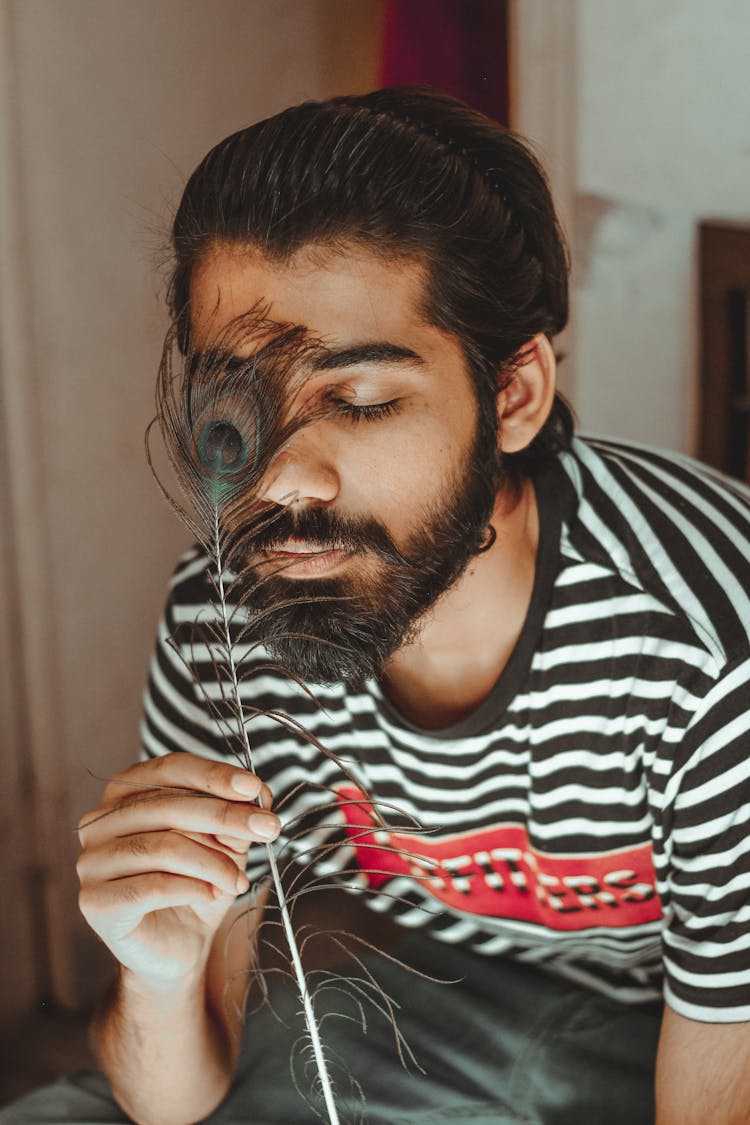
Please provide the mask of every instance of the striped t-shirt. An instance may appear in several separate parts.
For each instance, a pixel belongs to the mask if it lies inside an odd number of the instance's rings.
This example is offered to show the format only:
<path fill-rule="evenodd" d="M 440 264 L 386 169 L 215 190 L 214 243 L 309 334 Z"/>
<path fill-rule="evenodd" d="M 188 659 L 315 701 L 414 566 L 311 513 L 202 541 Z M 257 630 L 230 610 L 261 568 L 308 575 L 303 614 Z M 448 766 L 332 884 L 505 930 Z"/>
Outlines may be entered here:
<path fill-rule="evenodd" d="M 315 874 L 349 884 L 374 907 L 447 943 L 460 942 L 483 954 L 525 960 L 632 1004 L 664 997 L 677 1012 L 689 1018 L 722 1022 L 750 1020 L 750 489 L 684 457 L 606 440 L 580 440 L 534 480 L 541 524 L 534 590 L 520 639 L 493 690 L 470 716 L 445 729 L 422 730 L 397 713 L 374 680 L 355 693 L 341 685 L 313 688 L 317 703 L 294 681 L 269 667 L 264 651 L 244 652 L 242 692 L 256 772 L 271 786 L 284 827 L 277 848 L 317 862 Z M 149 757 L 178 749 L 214 758 L 230 754 L 213 706 L 224 690 L 196 623 L 212 615 L 205 557 L 197 548 L 184 557 L 173 579 L 146 695 L 143 747 Z M 330 758 L 301 737 L 282 715 L 302 724 L 332 754 Z M 250 848 L 250 879 L 262 876 L 265 848 Z M 387 825 L 374 822 L 369 799 L 381 809 Z"/>

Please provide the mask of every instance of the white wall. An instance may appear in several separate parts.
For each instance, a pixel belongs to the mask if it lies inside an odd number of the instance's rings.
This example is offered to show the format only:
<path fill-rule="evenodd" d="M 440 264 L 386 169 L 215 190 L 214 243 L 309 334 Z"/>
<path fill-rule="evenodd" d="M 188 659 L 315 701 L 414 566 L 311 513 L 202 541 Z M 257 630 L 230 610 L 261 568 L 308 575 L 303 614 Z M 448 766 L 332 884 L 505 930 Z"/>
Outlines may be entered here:
<path fill-rule="evenodd" d="M 576 373 L 574 401 L 584 427 L 691 452 L 694 448 L 697 377 L 696 225 L 698 219 L 720 217 L 750 221 L 750 3 L 740 0 L 567 0 L 577 6 L 578 121 L 575 262 Z"/>
<path fill-rule="evenodd" d="M 135 759 L 144 672 L 166 581 L 186 536 L 155 491 L 143 454 L 143 431 L 152 410 L 154 378 L 166 321 L 154 259 L 164 244 L 170 213 L 184 179 L 209 146 L 231 131 L 303 98 L 367 89 L 374 84 L 380 0 L 89 0 L 0 0 L 4 96 L 0 100 L 0 225 L 5 255 L 0 292 L 0 373 L 12 472 L 0 500 L 4 520 L 13 519 L 14 560 L 0 570 L 1 586 L 13 570 L 20 621 L 0 620 L 0 655 L 11 654 L 23 673 L 27 726 L 3 752 L 33 766 L 33 776 L 0 795 L 0 815 L 34 789 L 41 871 L 34 871 L 23 847 L 5 857 L 0 894 L 34 878 L 46 893 L 53 938 L 53 990 L 75 995 L 77 979 L 86 988 L 94 947 L 77 915 L 73 862 L 76 818 L 96 801 L 105 776 Z"/>

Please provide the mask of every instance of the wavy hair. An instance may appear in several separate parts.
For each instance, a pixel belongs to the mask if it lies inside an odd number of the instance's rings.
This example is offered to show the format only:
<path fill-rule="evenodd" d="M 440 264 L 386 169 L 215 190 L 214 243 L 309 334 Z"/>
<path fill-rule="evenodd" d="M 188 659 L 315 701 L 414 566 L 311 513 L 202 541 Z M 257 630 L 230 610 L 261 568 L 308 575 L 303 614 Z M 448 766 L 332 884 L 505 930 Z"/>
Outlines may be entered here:
<path fill-rule="evenodd" d="M 206 155 L 188 181 L 173 224 L 174 265 L 168 297 L 182 350 L 189 350 L 189 292 L 191 269 L 214 242 L 252 244 L 273 260 L 284 261 L 308 243 L 342 247 L 353 241 L 388 259 L 415 258 L 428 267 L 422 313 L 430 324 L 455 335 L 461 343 L 476 389 L 481 426 L 497 433 L 496 396 L 511 376 L 524 345 L 539 332 L 553 338 L 567 324 L 569 258 L 543 169 L 523 139 L 448 95 L 427 87 L 392 87 L 367 94 L 299 104 L 225 138 Z M 558 393 L 545 425 L 528 448 L 504 458 L 504 469 L 525 475 L 569 445 L 573 431 L 572 413 Z M 500 465 L 488 468 L 501 478 Z"/>

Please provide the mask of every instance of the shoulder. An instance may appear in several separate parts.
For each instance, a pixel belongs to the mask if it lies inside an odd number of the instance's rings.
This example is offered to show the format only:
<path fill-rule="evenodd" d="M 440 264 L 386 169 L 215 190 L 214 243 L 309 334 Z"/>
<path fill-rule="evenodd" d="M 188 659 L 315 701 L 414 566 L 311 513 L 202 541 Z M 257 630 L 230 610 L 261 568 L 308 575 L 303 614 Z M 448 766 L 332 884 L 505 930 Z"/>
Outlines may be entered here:
<path fill-rule="evenodd" d="M 686 505 L 700 508 L 718 503 L 732 497 L 746 524 L 750 524 L 750 487 L 687 455 L 676 451 L 664 450 L 634 442 L 591 435 L 573 439 L 569 456 L 563 453 L 563 461 L 572 464 L 577 463 L 595 479 L 604 484 L 610 479 L 610 474 L 621 472 L 623 485 L 628 480 L 637 491 L 644 491 L 649 487 L 672 487 L 682 493 Z"/>
<path fill-rule="evenodd" d="M 732 662 L 750 649 L 750 488 L 686 456 L 635 444 L 598 438 L 576 439 L 570 451 L 560 458 L 577 494 L 577 510 L 568 532 L 577 553 L 617 573 L 628 583 L 650 597 L 694 635 L 697 642 L 709 652 L 719 666 Z"/>
<path fill-rule="evenodd" d="M 210 560 L 204 549 L 196 543 L 179 558 L 168 584 L 167 607 L 191 605 L 198 607 L 211 601 L 212 589 L 210 578 Z"/>

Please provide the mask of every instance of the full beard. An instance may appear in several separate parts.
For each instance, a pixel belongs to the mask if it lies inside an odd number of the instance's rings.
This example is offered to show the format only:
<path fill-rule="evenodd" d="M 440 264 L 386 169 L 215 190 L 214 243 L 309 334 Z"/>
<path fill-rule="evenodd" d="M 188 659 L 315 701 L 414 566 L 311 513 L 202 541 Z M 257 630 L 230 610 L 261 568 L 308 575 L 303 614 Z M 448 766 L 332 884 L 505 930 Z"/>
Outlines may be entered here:
<path fill-rule="evenodd" d="M 247 540 L 242 552 L 244 565 L 234 565 L 236 591 L 251 614 L 256 611 L 262 624 L 262 642 L 272 658 L 300 680 L 321 684 L 345 683 L 356 688 L 381 673 L 386 661 L 396 650 L 416 639 L 426 613 L 463 573 L 486 542 L 496 496 L 497 475 L 487 468 L 496 462 L 494 434 L 482 438 L 478 430 L 465 471 L 448 484 L 445 498 L 422 513 L 418 530 L 412 533 L 403 549 L 398 548 L 384 526 L 374 519 L 345 517 L 323 508 L 277 509 L 251 537 L 252 561 L 248 566 Z M 281 546 L 291 538 L 302 539 L 325 550 L 336 546 L 352 553 L 352 574 L 333 578 L 291 579 L 283 577 L 285 563 L 264 559 L 262 553 Z"/>

